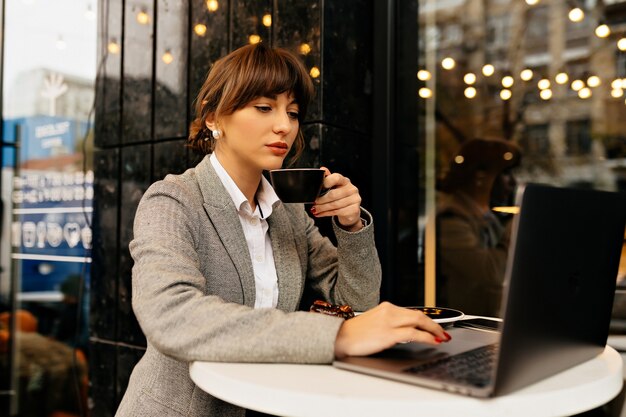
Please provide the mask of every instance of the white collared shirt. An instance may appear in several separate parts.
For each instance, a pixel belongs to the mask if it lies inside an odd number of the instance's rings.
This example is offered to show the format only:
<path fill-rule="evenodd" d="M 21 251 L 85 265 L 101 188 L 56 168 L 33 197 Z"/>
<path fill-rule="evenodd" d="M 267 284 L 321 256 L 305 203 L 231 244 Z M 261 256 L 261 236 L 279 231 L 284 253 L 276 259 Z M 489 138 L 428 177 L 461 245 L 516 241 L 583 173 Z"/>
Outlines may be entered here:
<path fill-rule="evenodd" d="M 256 195 L 257 205 L 253 213 L 247 199 L 220 163 L 216 155 L 213 152 L 210 156 L 210 161 L 218 176 L 235 204 L 246 240 L 253 268 L 255 279 L 255 308 L 273 308 L 277 306 L 278 296 L 278 282 L 270 237 L 268 231 L 268 224 L 266 220 L 272 213 L 272 205 L 279 199 L 268 181 L 262 176 L 259 190 Z"/>

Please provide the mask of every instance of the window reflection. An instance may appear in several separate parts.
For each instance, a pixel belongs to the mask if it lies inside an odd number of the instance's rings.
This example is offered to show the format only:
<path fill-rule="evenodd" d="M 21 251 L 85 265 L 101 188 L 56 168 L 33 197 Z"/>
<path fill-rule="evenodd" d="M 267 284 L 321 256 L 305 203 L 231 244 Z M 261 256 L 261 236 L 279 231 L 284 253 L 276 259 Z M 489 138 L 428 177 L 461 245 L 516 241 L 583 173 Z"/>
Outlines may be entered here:
<path fill-rule="evenodd" d="M 433 77 L 419 77 L 417 100 L 428 101 L 425 126 L 431 126 L 435 144 L 434 151 L 423 154 L 423 161 L 432 161 L 439 184 L 447 176 L 449 162 L 472 138 L 500 138 L 520 148 L 523 160 L 513 173 L 519 183 L 533 182 L 626 191 L 626 135 L 623 128 L 626 112 L 623 80 L 626 76 L 626 32 L 626 1 L 592 2 L 583 0 L 574 4 L 567 0 L 529 1 L 498 0 L 486 3 L 479 0 L 435 1 L 421 0 L 419 10 L 419 63 L 416 69 Z M 426 265 L 426 282 L 441 284 L 441 261 L 447 255 L 438 252 L 431 266 Z M 434 204 L 440 212 L 450 201 L 440 193 L 425 205 Z M 439 245 L 436 250 L 441 250 L 442 230 L 437 230 Z M 427 303 L 435 303 L 435 294 L 427 294 Z M 435 222 L 430 220 L 427 227 L 435 231 Z M 424 249 L 434 251 L 434 244 Z"/>
<path fill-rule="evenodd" d="M 3 134 L 1 183 L 2 221 L 0 248 L 0 393 L 15 392 L 11 399 L 10 410 L 0 409 L 0 415 L 47 416 L 60 411 L 70 415 L 84 414 L 87 406 L 87 334 L 90 262 L 92 240 L 91 221 L 94 181 L 92 167 L 93 136 L 90 117 L 93 105 L 96 64 L 96 0 L 60 0 L 53 2 L 14 1 L 5 3 L 3 98 Z M 107 49 L 119 51 L 119 44 L 112 38 Z"/>

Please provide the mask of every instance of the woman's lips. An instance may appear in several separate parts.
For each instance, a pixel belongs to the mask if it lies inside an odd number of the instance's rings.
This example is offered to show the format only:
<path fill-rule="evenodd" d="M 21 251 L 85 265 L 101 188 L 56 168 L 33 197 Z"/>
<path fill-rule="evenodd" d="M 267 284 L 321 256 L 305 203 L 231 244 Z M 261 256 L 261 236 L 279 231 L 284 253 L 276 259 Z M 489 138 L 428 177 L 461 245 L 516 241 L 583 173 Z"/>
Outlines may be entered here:
<path fill-rule="evenodd" d="M 282 142 L 276 142 L 268 145 L 267 146 L 270 150 L 273 153 L 278 156 L 280 156 L 284 155 L 289 151 L 288 146 L 286 143 Z"/>

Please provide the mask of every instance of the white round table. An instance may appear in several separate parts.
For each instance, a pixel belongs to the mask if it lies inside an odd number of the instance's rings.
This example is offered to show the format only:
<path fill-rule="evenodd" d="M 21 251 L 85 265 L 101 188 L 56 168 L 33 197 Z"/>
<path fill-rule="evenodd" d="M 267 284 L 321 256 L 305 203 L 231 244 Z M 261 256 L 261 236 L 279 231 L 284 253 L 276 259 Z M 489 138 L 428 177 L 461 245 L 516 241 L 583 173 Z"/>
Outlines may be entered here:
<path fill-rule="evenodd" d="M 545 417 L 568 416 L 589 410 L 607 403 L 620 392 L 622 385 L 622 357 L 612 348 L 607 346 L 602 354 L 591 360 L 508 395 L 489 399 L 477 399 L 397 382 L 338 369 L 328 365 L 265 364 L 196 362 L 190 364 L 190 376 L 199 387 L 214 396 L 238 406 L 280 416 L 303 417 L 317 417 L 324 415 L 357 416 L 362 417 L 377 416 L 419 416 L 456 417 L 460 416 L 493 417 Z"/>

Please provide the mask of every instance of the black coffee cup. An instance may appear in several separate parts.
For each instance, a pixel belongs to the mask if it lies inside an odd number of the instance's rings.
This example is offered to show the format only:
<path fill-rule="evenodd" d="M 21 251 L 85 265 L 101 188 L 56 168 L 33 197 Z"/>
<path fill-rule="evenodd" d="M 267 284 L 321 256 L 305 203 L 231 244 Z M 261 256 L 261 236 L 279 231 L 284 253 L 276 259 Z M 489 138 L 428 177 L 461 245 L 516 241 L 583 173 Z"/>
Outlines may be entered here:
<path fill-rule="evenodd" d="M 291 169 L 278 169 L 270 171 L 270 178 L 273 187 L 280 200 L 285 203 L 313 203 L 322 189 L 325 170 L 317 168 L 293 168 Z"/>

